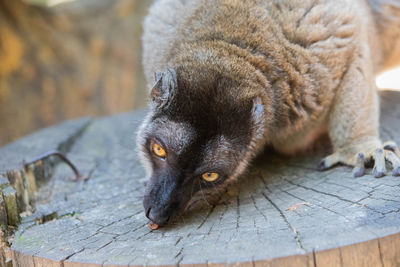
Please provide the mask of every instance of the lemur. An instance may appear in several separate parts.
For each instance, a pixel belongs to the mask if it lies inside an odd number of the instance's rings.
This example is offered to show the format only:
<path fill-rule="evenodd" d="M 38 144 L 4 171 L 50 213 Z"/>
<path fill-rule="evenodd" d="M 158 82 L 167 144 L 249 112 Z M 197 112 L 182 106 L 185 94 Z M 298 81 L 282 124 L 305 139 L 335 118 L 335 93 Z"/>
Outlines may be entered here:
<path fill-rule="evenodd" d="M 400 176 L 400 151 L 394 142 L 383 143 L 379 137 L 379 102 L 375 81 L 376 74 L 400 63 L 400 0 L 156 0 L 144 22 L 143 47 L 143 64 L 149 92 L 149 112 L 138 133 L 138 148 L 149 179 L 143 202 L 146 215 L 155 225 L 163 225 L 172 221 L 183 212 L 191 198 L 202 190 L 209 190 L 232 182 L 245 171 L 251 160 L 267 146 L 273 147 L 277 152 L 291 155 L 308 148 L 321 133 L 328 133 L 334 151 L 320 162 L 319 169 L 324 170 L 340 163 L 354 167 L 353 174 L 357 177 L 364 175 L 366 162 L 374 162 L 372 175 L 379 177 L 386 175 L 386 162 L 393 167 L 392 175 Z"/>

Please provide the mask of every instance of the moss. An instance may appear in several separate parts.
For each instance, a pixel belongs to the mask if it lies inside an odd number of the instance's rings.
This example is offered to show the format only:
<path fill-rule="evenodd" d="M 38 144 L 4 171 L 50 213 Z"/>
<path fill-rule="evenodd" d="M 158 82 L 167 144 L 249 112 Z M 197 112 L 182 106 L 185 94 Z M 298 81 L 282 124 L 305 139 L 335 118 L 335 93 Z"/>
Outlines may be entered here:
<path fill-rule="evenodd" d="M 17 245 L 25 247 L 39 246 L 43 244 L 44 243 L 43 241 L 33 237 L 27 237 L 23 234 L 21 234 L 15 239 L 14 240 L 14 245 Z"/>

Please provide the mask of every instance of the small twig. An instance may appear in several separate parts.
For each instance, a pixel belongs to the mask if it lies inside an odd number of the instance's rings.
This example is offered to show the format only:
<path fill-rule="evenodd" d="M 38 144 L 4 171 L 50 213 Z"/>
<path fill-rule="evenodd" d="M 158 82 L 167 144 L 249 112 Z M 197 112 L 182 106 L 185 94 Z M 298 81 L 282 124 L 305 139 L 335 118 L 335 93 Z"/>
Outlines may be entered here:
<path fill-rule="evenodd" d="M 60 152 L 56 150 L 52 150 L 54 151 L 49 151 L 44 154 L 43 154 L 32 160 L 27 162 L 24 161 L 23 164 L 25 169 L 29 167 L 28 166 L 37 162 L 48 158 L 52 156 L 57 156 L 71 168 L 75 175 L 74 181 L 83 180 L 87 180 L 88 177 L 80 173 L 73 163 L 63 154 Z"/>

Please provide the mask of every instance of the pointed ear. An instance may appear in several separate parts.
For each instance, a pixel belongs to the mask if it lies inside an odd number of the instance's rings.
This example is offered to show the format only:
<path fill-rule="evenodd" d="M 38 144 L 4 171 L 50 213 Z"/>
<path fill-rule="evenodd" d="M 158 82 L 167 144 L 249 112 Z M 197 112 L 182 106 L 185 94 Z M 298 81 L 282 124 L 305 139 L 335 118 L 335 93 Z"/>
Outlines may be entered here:
<path fill-rule="evenodd" d="M 155 72 L 155 82 L 159 81 L 162 77 L 163 73 L 161 72 Z"/>
<path fill-rule="evenodd" d="M 150 92 L 150 99 L 153 106 L 160 109 L 167 107 L 171 100 L 175 92 L 177 85 L 176 71 L 173 69 L 169 69 L 164 72 L 155 72 L 155 78 L 156 82 Z"/>

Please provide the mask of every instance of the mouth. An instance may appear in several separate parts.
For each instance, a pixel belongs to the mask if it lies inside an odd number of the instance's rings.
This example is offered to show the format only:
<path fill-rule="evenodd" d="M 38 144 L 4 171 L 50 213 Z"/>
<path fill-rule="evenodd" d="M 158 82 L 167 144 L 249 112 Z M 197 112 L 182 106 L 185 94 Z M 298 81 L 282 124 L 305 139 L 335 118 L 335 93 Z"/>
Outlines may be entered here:
<path fill-rule="evenodd" d="M 150 219 L 149 228 L 152 230 L 156 230 L 160 228 L 162 226 L 168 225 L 169 223 L 170 217 L 168 217 L 168 218 L 165 222 L 161 223 L 160 224 L 153 221 L 153 220 L 149 218 Z"/>
<path fill-rule="evenodd" d="M 149 225 L 150 229 L 153 230 L 157 230 L 159 227 L 159 225 L 153 222 L 150 222 Z"/>
<path fill-rule="evenodd" d="M 175 192 L 175 191 L 170 194 L 166 194 L 162 191 L 160 192 L 155 189 L 150 188 L 144 196 L 143 203 L 145 216 L 149 219 L 150 227 L 153 231 L 163 226 L 169 225 L 174 222 L 183 214 L 186 208 L 189 203 L 188 195 L 183 195 L 179 192 Z"/>
<path fill-rule="evenodd" d="M 153 230 L 157 230 L 160 226 L 164 226 L 169 224 L 170 223 L 171 215 L 169 215 L 166 219 L 162 218 L 161 219 L 153 216 L 151 213 L 152 209 L 150 206 L 146 211 L 146 217 L 150 220 L 149 227 Z"/>

